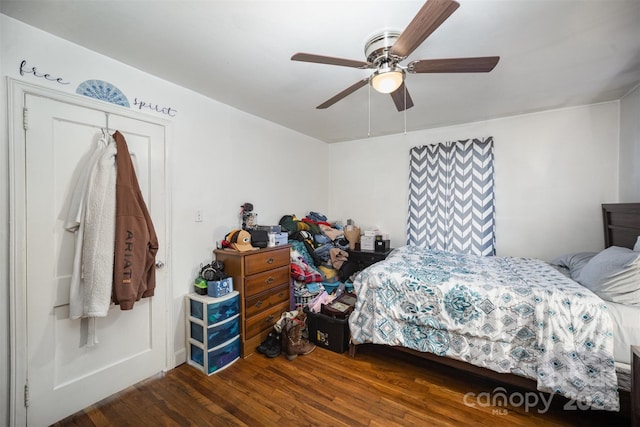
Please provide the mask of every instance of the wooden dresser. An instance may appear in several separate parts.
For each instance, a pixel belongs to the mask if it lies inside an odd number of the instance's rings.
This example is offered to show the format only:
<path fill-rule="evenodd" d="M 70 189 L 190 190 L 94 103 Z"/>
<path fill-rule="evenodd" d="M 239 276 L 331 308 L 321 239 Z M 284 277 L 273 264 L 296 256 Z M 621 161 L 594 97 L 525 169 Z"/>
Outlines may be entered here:
<path fill-rule="evenodd" d="M 245 358 L 255 352 L 260 343 L 264 341 L 274 325 L 279 319 L 282 313 L 290 310 L 290 245 L 283 245 L 254 251 L 240 252 L 233 250 L 214 250 L 215 259 L 224 261 L 224 272 L 233 278 L 234 288 L 240 295 L 240 316 L 241 356 Z"/>

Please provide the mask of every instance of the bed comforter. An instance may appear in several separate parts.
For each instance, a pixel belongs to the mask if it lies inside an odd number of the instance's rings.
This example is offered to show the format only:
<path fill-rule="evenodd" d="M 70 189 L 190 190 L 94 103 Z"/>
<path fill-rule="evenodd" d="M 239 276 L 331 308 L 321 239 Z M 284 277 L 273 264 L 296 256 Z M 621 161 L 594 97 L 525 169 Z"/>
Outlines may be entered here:
<path fill-rule="evenodd" d="M 612 324 L 605 303 L 589 290 L 563 275 L 544 261 L 526 258 L 470 256 L 408 246 L 393 251 L 386 260 L 363 270 L 353 281 L 358 298 L 355 309 L 348 320 L 353 344 L 370 343 L 400 346 L 460 360 L 498 372 L 515 374 L 536 380 L 540 391 L 556 393 L 598 409 L 619 411 L 616 373 L 614 368 Z"/>

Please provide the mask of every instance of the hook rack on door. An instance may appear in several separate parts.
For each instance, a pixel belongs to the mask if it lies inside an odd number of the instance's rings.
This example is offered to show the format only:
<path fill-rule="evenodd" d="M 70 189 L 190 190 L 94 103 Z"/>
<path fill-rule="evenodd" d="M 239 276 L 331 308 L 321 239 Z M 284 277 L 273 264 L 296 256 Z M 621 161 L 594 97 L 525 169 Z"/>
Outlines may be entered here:
<path fill-rule="evenodd" d="M 109 113 L 107 112 L 105 112 L 106 126 L 106 128 L 101 128 L 103 135 L 105 138 L 109 136 L 110 136 L 109 123 Z"/>

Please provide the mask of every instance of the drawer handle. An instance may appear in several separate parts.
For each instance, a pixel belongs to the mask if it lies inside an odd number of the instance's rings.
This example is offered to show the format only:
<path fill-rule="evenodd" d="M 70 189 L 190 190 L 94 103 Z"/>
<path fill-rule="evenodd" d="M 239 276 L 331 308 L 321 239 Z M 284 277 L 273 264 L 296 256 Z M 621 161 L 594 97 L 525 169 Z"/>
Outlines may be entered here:
<path fill-rule="evenodd" d="M 278 293 L 278 297 L 281 297 L 285 295 L 285 292 L 284 291 L 280 291 L 282 292 Z"/>
<path fill-rule="evenodd" d="M 273 264 L 274 262 L 274 258 L 270 257 L 272 258 L 267 259 L 267 263 L 269 264 Z"/>
<path fill-rule="evenodd" d="M 273 315 L 269 315 L 265 320 L 265 323 L 270 323 L 274 320 L 274 316 Z"/>
<path fill-rule="evenodd" d="M 260 300 L 256 302 L 255 306 L 258 307 L 262 307 L 260 306 L 264 303 L 262 302 L 264 301 Z"/>
<path fill-rule="evenodd" d="M 270 276 L 265 282 L 267 283 L 265 284 L 272 284 L 275 280 L 276 279 L 272 279 L 274 278 Z"/>

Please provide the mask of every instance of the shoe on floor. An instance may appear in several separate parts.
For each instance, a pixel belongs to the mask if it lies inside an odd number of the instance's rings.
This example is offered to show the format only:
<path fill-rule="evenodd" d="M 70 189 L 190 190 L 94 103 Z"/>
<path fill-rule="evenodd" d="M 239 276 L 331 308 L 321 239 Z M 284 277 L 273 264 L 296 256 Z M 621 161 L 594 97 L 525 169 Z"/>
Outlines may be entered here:
<path fill-rule="evenodd" d="M 281 345 L 280 342 L 280 334 L 278 334 L 274 331 L 270 331 L 266 339 L 257 347 L 257 351 L 262 354 L 268 355 L 274 353 L 273 348 L 278 347 L 279 350 Z M 268 356 L 271 357 L 277 357 L 275 356 Z"/>
<path fill-rule="evenodd" d="M 267 344 L 265 353 L 264 354 L 269 358 L 273 358 L 278 357 L 281 353 L 281 351 L 280 334 L 277 334 L 277 340 L 272 343 L 271 345 Z"/>
<path fill-rule="evenodd" d="M 305 322 L 300 319 L 294 318 L 295 319 L 290 319 L 285 323 L 282 334 L 282 350 L 288 360 L 293 360 L 299 355 L 306 355 L 314 351 L 317 345 L 311 343 L 306 339 L 302 337 L 302 330 Z"/>

